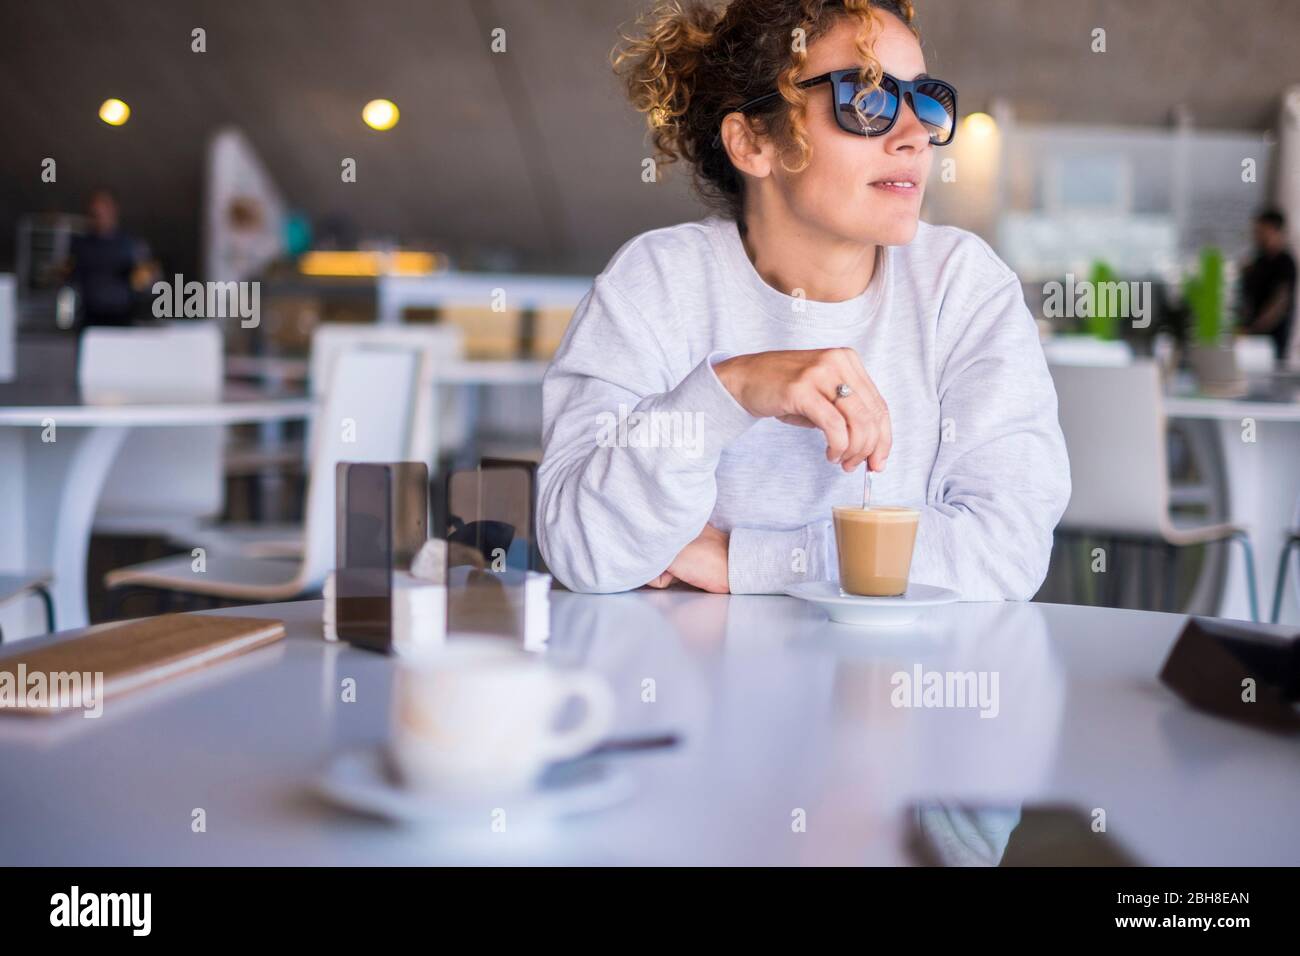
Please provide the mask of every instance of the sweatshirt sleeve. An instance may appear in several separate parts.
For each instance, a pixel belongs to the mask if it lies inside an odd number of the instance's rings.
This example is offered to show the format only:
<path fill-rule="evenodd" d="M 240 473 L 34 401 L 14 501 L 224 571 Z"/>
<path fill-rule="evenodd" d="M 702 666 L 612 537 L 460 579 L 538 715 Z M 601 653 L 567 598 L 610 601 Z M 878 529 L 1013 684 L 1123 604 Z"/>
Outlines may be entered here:
<path fill-rule="evenodd" d="M 783 593 L 786 588 L 803 581 L 839 580 L 832 522 L 828 519 L 790 530 L 773 530 L 736 527 L 730 531 L 728 562 L 729 591 L 735 594 Z"/>
<path fill-rule="evenodd" d="M 1033 320 L 1025 304 L 1018 279 L 1012 275 L 959 318 L 950 349 L 940 350 L 939 391 L 943 431 L 920 521 L 911 573 L 911 579 L 954 589 L 967 601 L 1031 599 L 1046 576 L 1055 528 L 1070 496 L 1070 474 L 1064 439 L 1058 423 L 1056 395 Z"/>
<path fill-rule="evenodd" d="M 654 328 L 616 288 L 600 277 L 579 307 L 543 383 L 543 459 L 538 472 L 538 543 L 552 573 L 570 589 L 583 592 L 616 592 L 638 587 L 658 576 L 707 523 L 716 501 L 716 471 L 723 449 L 757 421 L 736 402 L 712 369 L 725 353 L 712 353 L 691 367 L 675 369 Z"/>

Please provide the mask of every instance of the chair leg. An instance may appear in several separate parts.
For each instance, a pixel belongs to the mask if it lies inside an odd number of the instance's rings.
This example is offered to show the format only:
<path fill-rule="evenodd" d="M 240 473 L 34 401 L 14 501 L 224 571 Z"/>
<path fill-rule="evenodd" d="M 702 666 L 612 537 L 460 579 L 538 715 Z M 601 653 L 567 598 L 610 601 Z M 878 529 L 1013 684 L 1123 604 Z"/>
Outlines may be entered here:
<path fill-rule="evenodd" d="M 1076 543 L 1070 535 L 1058 531 L 1054 539 L 1056 545 L 1059 549 L 1061 574 L 1064 582 L 1065 603 L 1078 604 L 1074 590 L 1076 556 L 1073 550 Z"/>
<path fill-rule="evenodd" d="M 1244 532 L 1237 532 L 1231 537 L 1242 545 L 1245 560 L 1249 601 L 1252 622 L 1260 622 L 1253 550 L 1248 534 Z"/>
<path fill-rule="evenodd" d="M 1077 593 L 1077 602 L 1081 605 L 1091 605 L 1096 603 L 1094 597 L 1095 575 L 1091 574 L 1091 561 L 1088 536 L 1080 534 L 1072 543 L 1080 560 L 1074 565 L 1075 577 L 1073 585 Z"/>
<path fill-rule="evenodd" d="M 1291 551 L 1300 544 L 1300 536 L 1293 535 L 1287 540 L 1282 550 L 1278 568 L 1271 610 L 1270 621 L 1275 624 L 1279 622 L 1282 602 L 1287 580 L 1287 573 Z"/>
<path fill-rule="evenodd" d="M 1122 545 L 1117 537 L 1110 537 L 1106 542 L 1107 553 L 1108 557 L 1107 572 L 1109 587 L 1109 598 L 1103 603 L 1108 607 L 1118 608 L 1122 606 L 1122 580 L 1117 570 L 1122 566 L 1120 551 Z"/>
<path fill-rule="evenodd" d="M 1163 548 L 1164 554 L 1164 564 L 1162 570 L 1162 610 L 1175 613 L 1179 611 L 1177 602 L 1178 568 L 1177 564 L 1178 550 L 1174 545 L 1165 544 Z"/>
<path fill-rule="evenodd" d="M 1142 560 L 1141 565 L 1142 581 L 1140 591 L 1140 602 L 1138 607 L 1143 610 L 1162 610 L 1157 606 L 1155 607 L 1158 583 L 1159 563 L 1159 544 L 1155 542 L 1144 542 L 1140 545 Z"/>
<path fill-rule="evenodd" d="M 40 597 L 43 603 L 45 611 L 47 630 L 48 634 L 56 632 L 56 626 L 54 605 L 51 594 L 45 585 L 37 585 L 34 589 L 35 593 Z"/>

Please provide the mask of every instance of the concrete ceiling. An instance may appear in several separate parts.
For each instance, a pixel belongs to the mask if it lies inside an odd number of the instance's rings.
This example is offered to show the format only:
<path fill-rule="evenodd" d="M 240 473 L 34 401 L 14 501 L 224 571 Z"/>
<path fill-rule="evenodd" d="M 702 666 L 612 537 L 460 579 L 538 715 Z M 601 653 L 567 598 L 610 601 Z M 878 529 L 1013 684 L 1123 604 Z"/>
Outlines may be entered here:
<path fill-rule="evenodd" d="M 77 209 L 89 188 L 103 182 L 118 189 L 130 228 L 149 239 L 173 269 L 197 264 L 198 209 L 205 142 L 225 123 L 243 128 L 291 203 L 317 221 L 333 218 L 354 223 L 362 233 L 438 243 L 472 261 L 498 252 L 532 268 L 596 271 L 623 240 L 640 230 L 700 215 L 681 173 L 654 185 L 641 182 L 641 161 L 647 153 L 640 121 L 625 105 L 606 58 L 619 30 L 645 5 L 637 0 L 80 0 L 5 0 L 0 6 L 0 98 L 7 135 L 0 156 L 0 268 L 12 262 L 15 217 L 28 211 Z M 959 85 L 965 110 L 984 108 L 993 95 L 1007 98 L 1018 116 L 1030 120 L 1119 124 L 1163 124 L 1175 105 L 1186 105 L 1198 126 L 1263 129 L 1273 124 L 1283 87 L 1300 81 L 1300 1 L 1286 0 L 918 0 L 929 71 Z M 359 122 L 360 105 L 378 95 L 396 101 L 402 120 L 389 134 L 371 132 Z M 96 120 L 97 104 L 110 95 L 127 100 L 134 112 L 127 126 L 113 129 Z M 44 185 L 39 174 L 45 156 L 58 160 L 58 182 Z M 357 159 L 358 182 L 340 182 L 341 158 Z M 207 53 L 190 52 L 190 30 L 207 30 Z M 490 53 L 491 30 L 506 29 L 507 53 Z M 1107 53 L 1090 52 L 1091 30 L 1106 29 Z"/>

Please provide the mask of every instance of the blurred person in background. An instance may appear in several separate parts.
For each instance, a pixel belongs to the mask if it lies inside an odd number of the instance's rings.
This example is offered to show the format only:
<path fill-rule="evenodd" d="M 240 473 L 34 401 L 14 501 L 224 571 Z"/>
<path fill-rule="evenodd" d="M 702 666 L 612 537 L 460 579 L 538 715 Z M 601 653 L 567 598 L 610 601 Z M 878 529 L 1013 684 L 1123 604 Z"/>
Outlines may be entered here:
<path fill-rule="evenodd" d="M 140 297 L 158 275 L 158 266 L 150 259 L 147 245 L 122 230 L 119 223 L 119 208 L 115 195 L 104 187 L 91 192 L 86 208 L 89 230 L 73 239 L 68 267 L 70 283 L 75 287 L 81 304 L 82 326 L 127 326 L 132 324 Z"/>
<path fill-rule="evenodd" d="M 1272 338 L 1278 361 L 1285 361 L 1292 328 L 1297 276 L 1296 261 L 1287 247 L 1285 217 L 1279 210 L 1269 209 L 1257 214 L 1254 224 L 1255 253 L 1241 274 L 1239 322 L 1242 332 L 1254 335 L 1266 335 Z"/>

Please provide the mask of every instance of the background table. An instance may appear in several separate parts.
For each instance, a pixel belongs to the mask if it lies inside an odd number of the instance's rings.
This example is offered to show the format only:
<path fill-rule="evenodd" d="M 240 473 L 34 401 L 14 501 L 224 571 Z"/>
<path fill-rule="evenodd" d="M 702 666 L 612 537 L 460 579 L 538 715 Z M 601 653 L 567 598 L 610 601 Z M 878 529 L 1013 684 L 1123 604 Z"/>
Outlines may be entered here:
<path fill-rule="evenodd" d="M 488 308 L 504 293 L 506 307 L 530 312 L 548 308 L 575 308 L 591 289 L 593 282 L 591 277 L 571 276 L 460 272 L 448 271 L 425 276 L 382 275 L 376 279 L 376 322 L 383 324 L 399 324 L 406 308 L 442 308 L 452 306 Z"/>
<path fill-rule="evenodd" d="M 618 595 L 553 594 L 550 656 L 558 665 L 588 665 L 608 678 L 616 696 L 616 736 L 671 731 L 683 736 L 679 748 L 618 757 L 640 784 L 634 801 L 538 835 L 509 829 L 467 833 L 414 829 L 351 815 L 316 798 L 311 781 L 328 759 L 345 748 L 377 746 L 386 735 L 394 660 L 319 640 L 319 601 L 231 611 L 281 617 L 290 623 L 289 639 L 230 663 L 110 703 L 102 718 L 0 719 L 0 862 L 14 864 L 408 864 L 500 862 L 646 864 L 859 864 L 905 862 L 903 818 L 911 801 L 943 800 L 1004 805 L 1048 801 L 1106 810 L 1109 833 L 1143 861 L 1154 864 L 1300 864 L 1300 766 L 1294 740 L 1234 725 L 1191 710 L 1155 678 L 1184 617 L 1157 613 L 1033 604 L 961 604 L 938 610 L 914 627 L 876 632 L 831 625 L 814 609 L 787 597 L 641 591 Z M 999 710 L 990 720 L 973 710 L 899 709 L 889 704 L 894 673 L 922 669 L 998 672 Z M 355 680 L 356 702 L 341 702 L 341 681 Z M 206 833 L 190 829 L 195 808 L 206 811 Z M 794 811 L 806 813 L 806 833 L 792 831 Z"/>
<path fill-rule="evenodd" d="M 220 402 L 201 403 L 157 401 L 126 404 L 93 404 L 66 390 L 10 386 L 0 388 L 0 571 L 49 570 L 54 574 L 52 590 L 59 627 L 83 627 L 87 622 L 85 573 L 91 530 L 100 493 L 116 454 L 132 427 L 228 425 L 307 418 L 313 406 L 308 398 L 288 397 L 256 389 L 231 387 Z M 44 440 L 52 422 L 54 441 Z"/>

